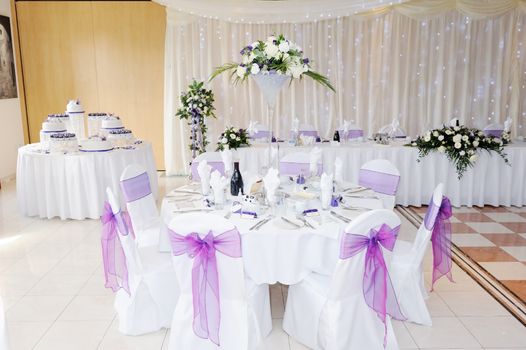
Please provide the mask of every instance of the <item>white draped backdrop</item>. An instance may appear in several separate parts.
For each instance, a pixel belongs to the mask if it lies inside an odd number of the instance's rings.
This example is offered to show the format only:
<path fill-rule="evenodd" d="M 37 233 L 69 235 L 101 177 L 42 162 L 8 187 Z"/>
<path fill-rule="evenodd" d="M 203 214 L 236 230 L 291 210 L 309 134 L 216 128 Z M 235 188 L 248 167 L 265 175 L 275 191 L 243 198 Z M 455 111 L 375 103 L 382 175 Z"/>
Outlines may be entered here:
<path fill-rule="evenodd" d="M 278 99 L 275 128 L 278 136 L 286 139 L 293 118 L 317 127 L 323 137 L 331 137 L 334 129 L 345 119 L 354 121 L 370 134 L 397 117 L 408 134 L 413 136 L 456 117 L 468 125 L 481 128 L 492 122 L 502 122 L 508 117 L 513 118 L 513 135 L 524 135 L 523 126 L 526 120 L 526 67 L 525 56 L 526 4 L 518 0 L 481 1 L 477 0 L 411 1 L 391 6 L 371 8 L 382 1 L 363 2 L 366 12 L 357 13 L 356 6 L 330 8 L 330 0 L 327 9 L 307 14 L 304 10 L 286 8 L 272 17 L 266 12 L 269 2 L 261 2 L 260 16 L 257 8 L 245 13 L 237 10 L 229 14 L 228 2 L 207 13 L 203 8 L 193 7 L 191 1 L 171 0 L 175 3 L 167 2 L 167 19 L 165 69 L 165 164 L 168 175 L 185 173 L 190 159 L 187 125 L 174 117 L 180 105 L 179 96 L 193 79 L 207 80 L 215 67 L 227 62 L 238 62 L 240 48 L 274 33 L 284 35 L 302 47 L 313 63 L 313 68 L 329 77 L 338 92 L 334 93 L 307 79 L 296 81 L 283 89 Z M 247 127 L 251 119 L 267 124 L 266 106 L 254 81 L 232 86 L 227 73 L 208 84 L 215 93 L 216 120 L 209 120 L 209 150 L 213 150 L 217 137 L 225 126 Z M 194 6 L 202 6 L 202 2 L 194 1 Z"/>

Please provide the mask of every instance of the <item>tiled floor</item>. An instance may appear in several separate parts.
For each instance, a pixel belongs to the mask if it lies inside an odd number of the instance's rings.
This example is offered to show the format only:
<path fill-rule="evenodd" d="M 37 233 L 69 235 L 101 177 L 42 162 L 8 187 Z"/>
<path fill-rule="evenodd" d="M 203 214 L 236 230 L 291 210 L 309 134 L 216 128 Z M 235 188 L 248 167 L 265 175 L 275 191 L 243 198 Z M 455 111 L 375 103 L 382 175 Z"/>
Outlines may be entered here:
<path fill-rule="evenodd" d="M 21 217 L 16 208 L 15 183 L 7 183 L 0 192 L 0 293 L 4 301 L 9 332 L 13 349 L 49 349 L 58 350 L 107 349 L 111 350 L 132 349 L 150 350 L 167 348 L 168 339 L 166 330 L 143 336 L 129 337 L 119 334 L 117 330 L 117 319 L 112 307 L 113 295 L 103 287 L 99 236 L 100 226 L 98 220 L 76 221 L 45 220 Z M 433 318 L 433 327 L 423 327 L 409 323 L 395 322 L 394 326 L 400 346 L 405 349 L 526 349 L 526 329 L 461 270 L 455 266 L 453 273 L 456 283 L 452 284 L 445 280 L 440 280 L 427 303 Z M 290 338 L 280 329 L 287 295 L 287 286 L 273 285 L 271 289 L 272 314 L 274 319 L 273 331 L 266 341 L 266 350 L 297 350 L 305 348 Z M 519 262 L 522 253 L 503 249 L 503 253 L 516 258 L 512 263 L 520 265 L 490 266 L 498 273 L 512 281 L 508 275 L 521 275 L 524 264 Z M 491 234 L 510 235 L 516 228 L 490 221 L 485 221 L 504 227 L 481 235 L 480 242 L 486 242 L 482 238 L 495 242 Z M 416 229 L 403 217 L 401 239 L 412 239 Z M 181 179 L 161 177 L 160 186 L 170 188 L 181 183 Z M 469 221 L 464 226 L 466 233 L 476 234 L 478 227 Z M 426 258 L 426 281 L 430 280 L 430 254 Z M 477 211 L 477 218 L 492 218 Z M 519 238 L 509 236 L 509 242 L 515 241 L 522 242 Z M 507 261 L 499 264 L 511 264 Z"/>
<path fill-rule="evenodd" d="M 462 251 L 481 266 L 522 300 L 526 305 L 526 208 L 509 207 L 480 207 L 453 209 L 454 216 L 452 220 L 453 243 Z M 426 207 L 412 209 L 422 215 Z"/>

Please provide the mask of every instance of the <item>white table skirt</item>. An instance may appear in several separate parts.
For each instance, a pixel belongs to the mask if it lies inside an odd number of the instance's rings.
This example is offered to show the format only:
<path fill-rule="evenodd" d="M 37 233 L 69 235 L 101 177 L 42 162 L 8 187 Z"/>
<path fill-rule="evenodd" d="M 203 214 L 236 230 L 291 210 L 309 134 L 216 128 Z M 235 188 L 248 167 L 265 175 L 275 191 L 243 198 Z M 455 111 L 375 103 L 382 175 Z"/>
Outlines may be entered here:
<path fill-rule="evenodd" d="M 333 172 L 332 166 L 336 157 L 341 157 L 344 165 L 344 180 L 357 184 L 359 168 L 367 161 L 380 158 L 387 159 L 394 163 L 399 170 L 401 175 L 400 183 L 395 203 L 405 206 L 412 205 L 418 206 L 428 204 L 436 185 L 442 181 L 445 186 L 445 192 L 454 206 L 482 206 L 487 205 L 500 206 L 521 206 L 526 205 L 526 142 L 515 142 L 505 148 L 511 166 L 506 165 L 502 159 L 495 153 L 481 152 L 480 157 L 473 169 L 467 170 L 459 182 L 454 167 L 443 154 L 433 153 L 418 162 L 418 149 L 403 146 L 400 142 L 386 146 L 368 142 L 332 146 L 326 143 L 321 144 L 324 170 L 328 172 Z M 236 152 L 239 159 L 241 170 L 256 172 L 263 166 L 268 158 L 268 152 L 266 146 L 261 144 L 256 144 L 248 148 L 240 148 Z M 309 152 L 312 147 L 295 147 L 280 143 L 280 157 L 292 152 Z"/>
<path fill-rule="evenodd" d="M 35 152 L 41 147 L 37 144 L 32 144 L 21 147 L 18 152 L 17 173 L 17 197 L 20 210 L 25 216 L 38 216 L 42 218 L 81 219 L 89 218 L 98 219 L 102 212 L 103 204 L 106 198 L 105 190 L 108 186 L 116 193 L 120 193 L 119 179 L 124 168 L 133 163 L 138 163 L 146 168 L 150 179 L 153 195 L 157 197 L 158 186 L 156 170 L 151 143 L 143 142 L 134 149 L 128 150 L 121 149 L 105 152 L 82 152 L 67 154 L 46 154 Z"/>

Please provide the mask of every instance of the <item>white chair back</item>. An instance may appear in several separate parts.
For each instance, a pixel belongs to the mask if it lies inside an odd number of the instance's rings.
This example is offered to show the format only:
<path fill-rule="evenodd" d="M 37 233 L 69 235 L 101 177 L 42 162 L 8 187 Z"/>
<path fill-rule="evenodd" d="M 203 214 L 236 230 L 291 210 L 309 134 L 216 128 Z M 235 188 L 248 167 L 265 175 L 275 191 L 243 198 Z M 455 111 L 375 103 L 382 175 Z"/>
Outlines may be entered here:
<path fill-rule="evenodd" d="M 192 162 L 191 167 L 191 172 L 192 180 L 196 181 L 200 181 L 200 178 L 197 169 L 200 161 L 206 160 L 208 165 L 212 167 L 212 171 L 217 170 L 222 174 L 220 175 L 225 175 L 225 169 L 223 161 L 220 152 L 205 152 L 196 157 Z"/>
<path fill-rule="evenodd" d="M 306 124 L 302 124 L 304 125 L 300 125 L 298 132 L 299 132 L 299 135 L 311 136 L 316 138 L 317 136 L 318 138 L 318 132 L 316 128 L 312 125 Z"/>
<path fill-rule="evenodd" d="M 504 125 L 497 123 L 493 123 L 486 126 L 483 131 L 486 136 L 492 136 L 500 138 L 501 137 L 504 130 Z"/>
<path fill-rule="evenodd" d="M 406 137 L 406 133 L 403 129 L 399 127 L 393 130 L 393 125 L 391 124 L 387 124 L 380 128 L 378 132 L 381 133 L 389 135 L 390 137 L 397 138 L 404 138 Z"/>
<path fill-rule="evenodd" d="M 251 132 L 249 135 L 252 140 L 261 140 L 259 139 L 267 140 L 271 137 L 271 133 L 266 125 L 258 124 L 257 127 L 257 132 Z"/>
<path fill-rule="evenodd" d="M 137 234 L 138 244 L 142 246 L 140 232 L 145 230 L 159 223 L 159 215 L 155 200 L 151 190 L 151 181 L 145 168 L 137 164 L 131 164 L 125 168 L 120 178 L 121 185 L 121 189 L 132 224 Z"/>
<path fill-rule="evenodd" d="M 300 175 L 306 176 L 310 175 L 310 153 L 306 152 L 293 152 L 295 153 L 290 153 L 281 158 L 279 168 L 280 175 L 293 175 L 291 176 Z M 323 163 L 318 163 L 318 171 L 316 175 L 320 176 L 323 172 Z"/>
<path fill-rule="evenodd" d="M 347 129 L 347 132 L 345 129 L 345 125 L 340 125 L 338 129 L 340 140 L 347 140 L 356 139 L 364 136 L 364 130 L 360 127 L 359 126 L 354 124 L 350 124 Z"/>
<path fill-rule="evenodd" d="M 234 258 L 216 251 L 215 255 L 217 263 L 220 303 L 220 323 L 219 336 L 221 348 L 230 349 L 245 349 L 250 335 L 245 330 L 248 323 L 248 312 L 243 263 L 242 258 Z M 219 349 L 211 340 L 198 337 L 193 330 L 193 316 L 192 271 L 195 260 L 185 253 L 181 255 L 173 255 L 172 259 L 181 292 L 174 314 L 171 331 L 170 349 Z M 197 233 L 202 239 L 211 231 L 215 237 L 236 228 L 231 222 L 220 216 L 212 214 L 189 213 L 175 217 L 169 224 L 169 230 L 181 236 L 186 236 L 192 233 Z"/>
<path fill-rule="evenodd" d="M 363 165 L 359 171 L 359 185 L 365 187 L 369 188 L 376 192 L 377 196 L 382 199 L 385 209 L 393 209 L 395 204 L 395 198 L 399 183 L 400 177 L 400 173 L 394 164 L 387 160 L 383 159 L 377 159 L 368 162 Z"/>

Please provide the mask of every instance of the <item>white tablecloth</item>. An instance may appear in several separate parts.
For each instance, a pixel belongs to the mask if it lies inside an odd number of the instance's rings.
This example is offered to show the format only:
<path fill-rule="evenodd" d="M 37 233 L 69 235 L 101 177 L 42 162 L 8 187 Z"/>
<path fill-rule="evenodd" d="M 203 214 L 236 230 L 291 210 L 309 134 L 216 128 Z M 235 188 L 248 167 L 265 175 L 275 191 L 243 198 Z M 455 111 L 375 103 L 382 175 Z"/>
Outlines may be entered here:
<path fill-rule="evenodd" d="M 454 167 L 443 154 L 433 153 L 418 162 L 418 151 L 414 148 L 406 147 L 401 143 L 396 143 L 389 145 L 380 145 L 369 142 L 333 146 L 326 143 L 318 144 L 322 149 L 322 155 L 325 172 L 333 172 L 333 165 L 336 157 L 341 157 L 344 165 L 344 180 L 355 183 L 358 181 L 358 170 L 367 161 L 380 158 L 387 159 L 394 163 L 399 170 L 401 175 L 400 183 L 396 199 L 396 203 L 404 206 L 428 204 L 436 185 L 442 181 L 445 186 L 445 192 L 454 206 L 481 206 L 486 205 L 501 206 L 521 206 L 526 205 L 526 142 L 514 142 L 505 148 L 511 166 L 506 165 L 502 159 L 495 153 L 481 152 L 480 157 L 474 168 L 467 170 L 459 182 Z M 247 148 L 240 148 L 236 152 L 239 159 L 241 171 L 246 170 L 255 172 L 267 163 L 268 153 L 265 145 L 257 144 Z M 295 147 L 280 143 L 279 156 L 298 151 L 309 152 L 312 147 Z"/>
<path fill-rule="evenodd" d="M 144 142 L 133 149 L 121 149 L 104 152 L 81 152 L 66 154 L 44 154 L 36 151 L 41 147 L 37 144 L 32 144 L 21 147 L 18 152 L 17 173 L 17 197 L 20 210 L 25 216 L 39 216 L 43 218 L 59 217 L 63 219 L 82 219 L 89 218 L 96 219 L 100 217 L 106 196 L 105 191 L 106 187 L 111 187 L 115 194 L 120 192 L 119 180 L 121 174 L 125 167 L 133 163 L 141 164 L 146 168 L 150 179 L 153 194 L 157 198 L 158 183 L 152 148 L 150 143 Z"/>

